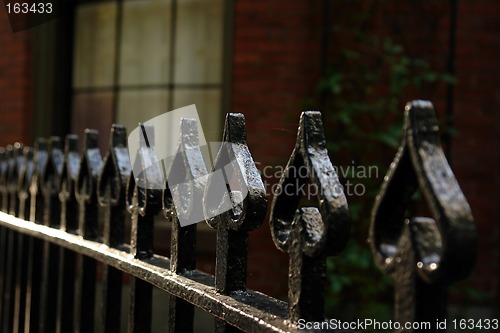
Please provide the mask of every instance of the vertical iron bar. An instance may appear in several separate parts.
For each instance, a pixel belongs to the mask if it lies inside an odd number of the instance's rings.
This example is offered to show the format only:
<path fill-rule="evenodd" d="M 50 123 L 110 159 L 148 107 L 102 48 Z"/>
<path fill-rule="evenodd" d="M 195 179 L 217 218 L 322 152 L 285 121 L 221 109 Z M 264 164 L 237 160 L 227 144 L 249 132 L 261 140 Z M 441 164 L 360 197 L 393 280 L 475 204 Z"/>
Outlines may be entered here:
<path fill-rule="evenodd" d="M 212 172 L 208 178 L 204 191 L 203 204 L 207 222 L 210 227 L 217 229 L 216 265 L 215 274 L 215 287 L 219 292 L 229 295 L 234 292 L 244 292 L 246 288 L 248 252 L 248 232 L 260 225 L 264 219 L 267 201 L 265 195 L 265 188 L 247 145 L 246 140 L 246 126 L 243 114 L 229 113 L 226 118 L 223 137 L 223 143 L 216 157 Z M 241 332 L 241 330 L 226 323 L 224 318 L 215 318 L 215 332 Z M 225 184 L 226 193 L 217 193 L 218 180 L 212 176 L 217 172 L 221 172 Z M 230 210 L 220 212 L 221 201 L 230 204 Z M 210 216 L 213 211 L 217 212 L 217 216 Z M 242 195 L 244 190 L 246 196 Z"/>
<path fill-rule="evenodd" d="M 126 210 L 125 199 L 125 191 L 131 168 L 128 152 L 126 147 L 127 141 L 126 128 L 120 125 L 113 124 L 110 137 L 110 145 L 108 154 L 105 159 L 103 169 L 98 181 L 98 199 L 101 206 L 104 207 L 104 222 L 103 241 L 108 247 L 118 248 L 122 246 L 124 242 L 125 210 Z M 102 316 L 103 331 L 111 333 L 120 332 L 122 293 L 122 272 L 114 267 L 104 265 L 103 272 L 103 293 Z"/>
<path fill-rule="evenodd" d="M 64 162 L 60 180 L 58 185 L 59 191 L 59 197 L 61 204 L 61 224 L 60 228 L 66 232 L 76 234 L 78 226 L 78 204 L 76 200 L 74 188 L 80 165 L 80 158 L 77 150 L 78 144 L 78 139 L 76 135 L 67 135 L 66 138 L 64 156 Z M 57 318 L 56 332 L 60 333 L 72 331 L 74 326 L 75 288 L 75 264 L 77 256 L 74 252 L 61 247 L 59 250 L 59 282 Z"/>
<path fill-rule="evenodd" d="M 246 290 L 247 267 L 248 253 L 248 233 L 245 231 L 238 231 L 230 230 L 226 222 L 221 219 L 217 226 L 216 270 L 215 273 L 216 288 L 226 294 L 236 291 L 242 291 Z M 228 324 L 222 319 L 214 318 L 214 332 L 225 332 L 234 333 L 242 331 L 235 327 Z"/>
<path fill-rule="evenodd" d="M 40 285 L 42 273 L 42 265 L 41 267 L 43 243 L 39 238 L 30 237 L 28 244 L 28 256 L 29 254 L 28 263 L 27 285 L 26 300 L 26 309 L 24 327 L 25 332 L 35 333 L 39 331 L 39 318 L 40 296 Z"/>
<path fill-rule="evenodd" d="M 42 268 L 42 259 L 43 241 L 37 238 L 30 237 L 28 243 L 28 268 L 27 281 L 26 304 L 25 323 L 24 321 L 25 332 L 35 333 L 39 332 L 40 316 L 40 301 Z M 30 221 L 42 224 L 44 211 L 44 201 L 41 190 L 41 180 L 42 172 L 45 168 L 48 159 L 47 144 L 46 140 L 42 138 L 38 138 L 35 142 L 33 154 L 33 173 L 31 179 L 29 190 L 30 196 Z"/>
<path fill-rule="evenodd" d="M 26 295 L 28 248 L 28 236 L 18 232 L 17 237 L 17 247 L 16 251 L 17 257 L 17 266 L 14 296 L 14 302 L 12 332 L 24 332 L 24 320 L 26 304 Z M 18 145 L 15 154 L 16 161 L 15 166 L 14 173 L 10 178 L 12 195 L 16 195 L 17 199 L 13 204 L 17 207 L 16 211 L 18 217 L 24 219 L 26 215 L 26 202 L 28 190 L 25 186 L 26 182 L 23 180 L 27 177 L 31 180 L 32 164 L 32 155 L 31 148 Z"/>
<path fill-rule="evenodd" d="M 85 239 L 97 240 L 98 222 L 98 211 L 96 190 L 97 178 L 101 171 L 102 167 L 102 160 L 98 145 L 98 131 L 87 129 L 85 132 L 83 150 L 78 177 L 75 186 L 75 193 L 79 206 L 78 234 Z M 92 259 L 83 255 L 79 255 L 79 277 L 77 285 L 77 293 L 76 297 L 77 303 L 75 317 L 76 326 L 74 331 L 84 333 L 92 333 L 94 329 L 95 297 L 96 283 L 96 262 Z"/>
<path fill-rule="evenodd" d="M 135 277 L 131 277 L 130 307 L 129 320 L 129 326 L 128 333 L 147 333 L 151 332 L 152 310 L 152 285 L 145 281 Z"/>
<path fill-rule="evenodd" d="M 152 299 L 152 285 L 136 277 L 131 277 L 131 283 L 129 323 L 129 333 L 146 333 L 151 332 L 152 308 L 151 309 Z M 133 204 L 135 208 L 132 215 L 131 246 L 132 255 L 138 259 L 147 259 L 153 257 L 153 244 L 154 218 L 155 214 L 147 213 L 143 215 L 139 213 L 139 206 L 138 195 L 134 194 Z M 137 193 L 137 186 L 134 192 Z"/>
<path fill-rule="evenodd" d="M 248 249 L 248 234 L 245 232 L 230 230 L 226 223 L 219 223 L 217 233 L 217 255 L 216 284 L 216 288 L 222 292 L 228 294 L 234 291 L 242 290 L 246 290 L 247 267 Z"/>
<path fill-rule="evenodd" d="M 74 252 L 63 248 L 59 249 L 59 273 L 58 278 L 60 282 L 59 290 L 57 298 L 58 307 L 57 312 L 57 319 L 56 332 L 72 332 L 74 325 L 75 290 L 75 270 L 76 266 L 75 264 L 77 256 Z"/>
<path fill-rule="evenodd" d="M 408 219 L 398 243 L 398 253 L 397 257 L 398 261 L 393 273 L 395 296 L 394 302 L 395 312 L 395 321 L 402 324 L 406 322 L 432 322 L 434 326 L 436 320 L 443 321 L 446 317 L 446 287 L 440 283 L 430 284 L 423 281 L 418 275 L 415 263 L 419 260 L 416 254 L 415 245 L 410 230 L 410 223 Z M 403 329 L 398 332 L 416 333 L 421 331 L 412 329 Z M 438 327 L 433 327 L 434 331 L 439 331 Z M 418 218 L 412 223 L 418 223 Z"/>
<path fill-rule="evenodd" d="M 28 266 L 28 252 L 29 248 L 28 243 L 30 238 L 20 232 L 18 235 L 18 245 L 17 249 L 18 261 L 17 266 L 18 264 L 16 275 L 17 279 L 16 283 L 15 300 L 14 315 L 13 332 L 24 332 L 24 323 L 26 307 L 27 274 Z"/>
<path fill-rule="evenodd" d="M 325 255 L 320 255 L 312 257 L 304 254 L 304 246 L 299 240 L 293 244 L 289 250 L 289 290 L 288 295 L 290 310 L 290 320 L 296 322 L 301 318 L 307 321 L 319 321 L 324 319 L 324 291 L 326 279 L 326 259 Z M 304 221 L 302 219 L 302 215 L 308 214 L 305 207 L 298 212 L 296 219 L 292 222 L 290 238 L 298 240 L 302 239 Z"/>
<path fill-rule="evenodd" d="M 5 272 L 7 276 L 5 280 L 5 286 L 3 314 L 3 331 L 8 332 L 13 331 L 14 325 L 18 326 L 15 314 L 16 310 L 16 293 L 19 273 L 18 270 L 22 266 L 18 257 L 23 253 L 18 249 L 18 245 L 22 247 L 22 243 L 18 242 L 23 239 L 22 234 L 9 229 L 8 234 L 8 247 L 7 252 L 8 258 L 6 263 Z M 18 182 L 20 170 L 24 162 L 23 147 L 21 143 L 16 143 L 7 150 L 10 157 L 7 163 L 7 177 L 5 184 L 7 185 L 9 202 L 9 214 L 15 216 L 19 216 L 19 207 Z"/>
<path fill-rule="evenodd" d="M 20 171 L 18 187 L 19 187 L 19 217 L 26 220 L 30 220 L 30 203 L 31 199 L 30 194 L 30 187 L 33 174 L 34 163 L 33 158 L 33 149 L 29 147 L 24 147 L 23 153 L 25 161 Z"/>
<path fill-rule="evenodd" d="M 197 213 L 203 213 L 202 206 L 198 205 L 202 202 L 205 185 L 204 177 L 208 174 L 206 166 L 199 148 L 199 140 L 196 119 L 182 119 L 180 124 L 172 124 L 181 127 L 178 149 L 171 166 L 168 166 L 168 186 L 163 193 L 163 209 L 165 217 L 172 222 L 171 243 L 171 270 L 177 274 L 182 274 L 195 269 L 196 229 L 196 224 L 181 226 L 179 218 L 188 221 Z M 193 332 L 194 310 L 193 305 L 180 298 L 169 295 L 169 332 Z M 172 195 L 178 198 L 182 197 L 182 207 L 174 207 Z M 190 184 L 190 194 L 186 195 L 185 190 L 182 184 Z"/>
<path fill-rule="evenodd" d="M 468 276 L 474 267 L 477 248 L 477 231 L 469 205 L 458 184 L 448 163 L 441 143 L 438 122 L 432 103 L 422 100 L 415 100 L 406 104 L 404 114 L 403 139 L 376 198 L 371 217 L 370 242 L 375 261 L 380 268 L 395 281 L 395 319 L 400 322 L 440 321 L 446 318 L 446 289 L 452 283 Z M 421 192 L 431 217 L 416 217 L 412 208 L 414 204 L 412 197 L 418 188 Z M 400 332 L 416 332 L 411 328 L 403 328 Z"/>
<path fill-rule="evenodd" d="M 9 213 L 15 216 L 19 216 L 19 208 L 20 202 L 18 192 L 18 186 L 19 174 L 21 170 L 22 165 L 24 164 L 23 145 L 19 143 L 15 143 L 13 147 L 12 153 L 12 157 L 9 170 L 8 171 L 8 181 L 7 179 L 9 195 L 10 204 L 9 202 Z"/>
<path fill-rule="evenodd" d="M 44 225 L 54 228 L 59 228 L 60 224 L 61 210 L 58 192 L 58 187 L 64 159 L 60 137 L 51 137 L 49 141 L 48 152 L 48 158 L 46 166 L 41 172 L 41 188 L 44 199 Z M 57 293 L 58 285 L 59 249 L 57 245 L 45 240 L 43 247 L 43 258 L 42 281 L 41 297 L 40 318 L 40 331 L 49 333 L 55 332 L 56 328 Z"/>
<path fill-rule="evenodd" d="M 107 332 L 111 333 L 116 332 L 120 332 L 121 320 L 122 287 L 123 275 L 121 271 L 113 267 L 105 265 L 103 273 L 103 295 L 104 297 L 102 306 L 103 328 L 103 332 Z"/>
<path fill-rule="evenodd" d="M 2 332 L 12 332 L 13 324 L 13 314 L 15 295 L 15 284 L 17 268 L 16 269 L 17 264 L 15 258 L 17 258 L 16 252 L 17 248 L 17 234 L 12 230 L 8 229 L 7 236 L 7 241 L 6 262 L 4 274 L 4 284 L 5 282 L 3 299 L 2 328 Z"/>
<path fill-rule="evenodd" d="M 176 273 L 181 274 L 187 271 L 195 269 L 196 228 L 196 224 L 183 227 L 181 227 L 178 218 L 174 217 L 172 226 L 171 243 L 171 270 Z M 193 332 L 194 310 L 194 306 L 188 302 L 180 298 L 173 296 L 169 296 L 169 332 L 174 333 L 189 332 Z"/>
<path fill-rule="evenodd" d="M 154 131 L 153 127 L 141 125 L 143 135 L 139 139 L 139 146 L 134 164 L 134 172 L 140 172 L 139 176 L 132 173 L 128 180 L 126 195 L 128 210 L 131 214 L 132 219 L 131 242 L 131 253 L 136 259 L 145 260 L 153 257 L 154 216 L 161 210 L 161 190 L 165 184 L 154 146 Z M 131 284 L 129 322 L 128 332 L 139 333 L 147 333 L 151 331 L 152 308 L 152 285 L 136 277 L 131 277 Z"/>
<path fill-rule="evenodd" d="M 28 311 L 29 304 L 27 302 L 29 283 L 28 274 L 30 270 L 31 246 L 33 241 L 32 237 L 20 234 L 19 239 L 19 265 L 18 276 L 18 289 L 16 292 L 16 301 L 15 318 L 17 318 L 14 328 L 14 331 L 21 332 L 25 332 L 25 322 Z M 25 162 L 24 163 L 20 170 L 18 186 L 19 194 L 19 217 L 26 220 L 30 219 L 30 203 L 31 199 L 30 194 L 30 187 L 32 179 L 34 166 L 33 155 L 33 149 L 29 147 L 24 147 L 23 153 Z"/>
<path fill-rule="evenodd" d="M 318 111 L 306 111 L 301 114 L 296 144 L 277 187 L 277 194 L 273 198 L 270 217 L 271 234 L 276 247 L 290 255 L 288 296 L 289 320 L 295 324 L 300 318 L 309 321 L 320 321 L 324 319 L 324 293 L 326 268 L 325 263 L 326 257 L 339 254 L 346 246 L 350 231 L 350 221 L 347 200 L 335 169 L 328 154 L 321 115 Z M 307 193 L 318 200 L 318 207 L 300 207 L 300 199 L 305 193 L 299 189 L 309 182 L 315 186 L 315 194 Z"/>

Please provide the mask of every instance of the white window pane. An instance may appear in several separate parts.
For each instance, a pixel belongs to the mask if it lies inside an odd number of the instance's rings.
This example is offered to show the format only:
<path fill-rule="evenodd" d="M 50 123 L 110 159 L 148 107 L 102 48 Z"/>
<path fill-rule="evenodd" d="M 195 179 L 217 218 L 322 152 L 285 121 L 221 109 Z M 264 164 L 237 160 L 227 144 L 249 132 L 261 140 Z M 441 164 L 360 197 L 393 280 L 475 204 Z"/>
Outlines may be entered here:
<path fill-rule="evenodd" d="M 177 3 L 178 9 L 176 31 L 175 74 L 174 83 L 193 84 L 221 83 L 222 79 L 222 56 L 223 34 L 223 0 L 179 0 Z"/>
<path fill-rule="evenodd" d="M 173 98 L 174 101 L 173 106 L 174 109 L 188 105 L 195 104 L 198 112 L 203 130 L 207 141 L 215 142 L 222 140 L 223 117 L 221 117 L 221 93 L 220 89 L 179 89 L 174 91 Z"/>
<path fill-rule="evenodd" d="M 77 6 L 76 15 L 75 47 L 74 64 L 74 78 L 73 85 L 76 88 L 91 87 L 109 87 L 113 85 L 114 68 L 116 29 L 115 23 L 117 11 L 116 3 L 112 2 L 84 5 Z"/>
<path fill-rule="evenodd" d="M 140 122 L 143 123 L 152 118 L 168 111 L 168 95 L 166 90 L 158 89 L 149 89 L 145 90 L 129 90 L 121 91 L 119 94 L 118 110 L 116 118 L 116 122 L 125 125 L 129 134 Z"/>
<path fill-rule="evenodd" d="M 156 84 L 167 84 L 169 75 L 169 56 L 171 13 L 171 0 L 146 0 L 144 1 L 126 1 L 123 5 L 122 38 L 120 60 L 120 84 L 125 85 Z"/>

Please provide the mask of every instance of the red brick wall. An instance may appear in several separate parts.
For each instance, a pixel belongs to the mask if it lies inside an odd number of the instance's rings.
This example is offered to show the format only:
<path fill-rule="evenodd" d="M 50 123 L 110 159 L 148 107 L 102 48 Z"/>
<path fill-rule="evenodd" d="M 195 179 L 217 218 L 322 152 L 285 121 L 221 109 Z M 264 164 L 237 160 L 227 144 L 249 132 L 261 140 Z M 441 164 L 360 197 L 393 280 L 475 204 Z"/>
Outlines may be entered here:
<path fill-rule="evenodd" d="M 30 30 L 12 33 L 7 15 L 2 4 L 0 11 L 0 146 L 4 146 L 19 141 L 26 143 L 32 143 L 31 130 L 32 126 L 31 122 L 32 116 L 33 84 L 31 63 L 30 40 Z"/>
<path fill-rule="evenodd" d="M 479 231 L 478 258 L 476 268 L 472 279 L 476 285 L 498 298 L 499 278 L 500 274 L 499 259 L 500 186 L 500 34 L 500 21 L 497 16 L 500 11 L 500 2 L 495 0 L 459 1 L 458 9 L 456 63 L 458 81 L 455 89 L 454 100 L 454 121 L 459 134 L 453 143 L 452 157 L 453 167 L 459 182 L 470 204 Z"/>

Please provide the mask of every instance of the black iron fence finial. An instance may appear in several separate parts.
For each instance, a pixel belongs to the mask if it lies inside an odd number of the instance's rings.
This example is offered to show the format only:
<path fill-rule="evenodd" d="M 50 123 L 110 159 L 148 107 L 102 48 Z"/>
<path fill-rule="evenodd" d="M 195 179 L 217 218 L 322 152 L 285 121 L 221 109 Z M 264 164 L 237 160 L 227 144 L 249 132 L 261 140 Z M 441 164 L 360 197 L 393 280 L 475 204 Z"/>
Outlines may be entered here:
<path fill-rule="evenodd" d="M 324 315 L 324 287 L 326 275 L 325 257 L 338 254 L 346 245 L 350 229 L 347 201 L 335 170 L 328 155 L 320 112 L 308 111 L 301 114 L 296 145 L 287 164 L 280 180 L 272 203 L 270 221 L 272 237 L 277 248 L 290 254 L 289 275 L 289 312 L 290 320 L 295 323 L 299 318 L 307 320 L 322 320 Z M 308 182 L 313 185 L 319 208 L 311 207 L 299 208 L 299 202 L 303 194 L 301 190 Z"/>
<path fill-rule="evenodd" d="M 404 117 L 403 140 L 376 199 L 372 212 L 370 236 L 372 250 L 376 261 L 380 268 L 395 280 L 395 319 L 400 322 L 442 319 L 446 319 L 446 287 L 451 283 L 467 276 L 474 265 L 476 249 L 476 231 L 469 206 L 457 182 L 441 148 L 437 120 L 432 104 L 427 101 L 412 101 L 406 105 Z M 432 218 L 422 217 L 414 217 L 409 209 L 413 194 L 419 189 L 428 205 Z"/>

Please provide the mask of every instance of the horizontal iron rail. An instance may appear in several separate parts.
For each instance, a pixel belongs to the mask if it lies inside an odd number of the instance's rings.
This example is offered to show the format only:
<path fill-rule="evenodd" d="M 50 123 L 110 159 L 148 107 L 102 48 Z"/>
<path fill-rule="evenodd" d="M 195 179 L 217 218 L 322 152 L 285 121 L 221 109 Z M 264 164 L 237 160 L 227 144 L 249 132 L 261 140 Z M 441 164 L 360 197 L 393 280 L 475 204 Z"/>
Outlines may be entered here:
<path fill-rule="evenodd" d="M 268 296 L 256 291 L 248 290 L 244 292 L 236 292 L 230 295 L 224 295 L 216 291 L 213 276 L 196 270 L 188 271 L 185 276 L 173 273 L 170 269 L 170 260 L 165 257 L 156 255 L 152 258 L 143 260 L 135 259 L 130 253 L 128 246 L 124 245 L 121 249 L 112 248 L 100 242 L 84 239 L 80 236 L 61 230 L 21 219 L 0 211 L 0 225 L 30 236 L 33 236 L 92 258 L 107 265 L 112 266 L 126 273 L 139 278 L 170 294 L 183 299 L 234 326 L 246 331 L 273 332 L 298 332 L 303 331 L 290 326 L 288 319 L 288 308 L 287 303 Z"/>

